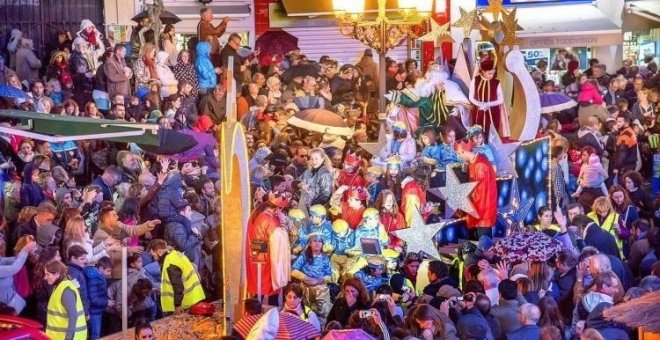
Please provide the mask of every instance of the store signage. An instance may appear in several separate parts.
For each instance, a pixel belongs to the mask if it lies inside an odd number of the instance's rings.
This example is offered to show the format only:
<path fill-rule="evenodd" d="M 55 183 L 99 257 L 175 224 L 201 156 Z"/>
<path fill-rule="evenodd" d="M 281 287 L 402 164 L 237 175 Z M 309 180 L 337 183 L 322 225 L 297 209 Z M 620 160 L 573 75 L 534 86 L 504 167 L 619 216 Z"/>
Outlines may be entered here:
<path fill-rule="evenodd" d="M 570 47 L 618 45 L 622 43 L 623 38 L 621 33 L 613 33 L 599 34 L 595 31 L 594 34 L 573 34 L 545 36 L 541 34 L 537 36 L 519 37 L 519 45 L 521 49 L 532 49 L 558 47 Z"/>
<path fill-rule="evenodd" d="M 521 50 L 525 58 L 526 65 L 528 68 L 532 68 L 536 66 L 537 62 L 541 60 L 546 60 L 544 61 L 549 62 L 550 54 L 550 49 L 546 48 L 544 49 L 531 49 Z"/>

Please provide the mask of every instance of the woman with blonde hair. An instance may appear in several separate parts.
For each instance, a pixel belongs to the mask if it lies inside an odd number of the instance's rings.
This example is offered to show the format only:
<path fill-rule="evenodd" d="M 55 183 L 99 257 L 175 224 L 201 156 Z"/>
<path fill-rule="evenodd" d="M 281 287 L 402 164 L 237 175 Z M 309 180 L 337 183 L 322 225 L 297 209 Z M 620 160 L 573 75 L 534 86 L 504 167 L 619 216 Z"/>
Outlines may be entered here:
<path fill-rule="evenodd" d="M 44 279 L 48 284 L 53 286 L 53 290 L 47 305 L 47 311 L 46 334 L 52 339 L 67 339 L 82 340 L 87 339 L 87 324 L 80 294 L 74 282 L 67 276 L 67 267 L 60 261 L 49 261 L 44 268 Z"/>
<path fill-rule="evenodd" d="M 140 51 L 140 57 L 135 61 L 134 66 L 135 79 L 136 79 L 138 88 L 147 88 L 151 80 L 159 80 L 156 68 L 156 53 L 157 51 L 156 46 L 151 43 L 146 43 Z"/>
<path fill-rule="evenodd" d="M 332 192 L 334 183 L 333 179 L 331 161 L 322 148 L 315 148 L 310 151 L 310 159 L 308 165 L 308 169 L 302 174 L 300 185 L 301 195 L 299 203 L 299 207 L 305 211 L 310 206 L 317 204 L 326 204 L 330 199 Z"/>
<path fill-rule="evenodd" d="M 611 234 L 615 239 L 620 253 L 618 257 L 623 258 L 623 240 L 621 231 L 619 223 L 620 216 L 613 208 L 610 199 L 606 196 L 603 196 L 596 198 L 592 205 L 592 210 L 586 215 L 605 231 Z"/>
<path fill-rule="evenodd" d="M 527 275 L 532 283 L 530 289 L 533 292 L 538 295 L 539 300 L 545 296 L 552 289 L 551 282 L 553 274 L 552 268 L 544 261 L 534 261 L 530 263 Z"/>
<path fill-rule="evenodd" d="M 65 254 L 72 245 L 78 245 L 84 248 L 87 252 L 87 263 L 90 265 L 94 265 L 101 257 L 108 256 L 108 251 L 119 250 L 121 247 L 119 241 L 111 238 L 99 243 L 96 247 L 93 246 L 93 242 L 86 230 L 84 220 L 81 216 L 75 216 L 66 222 L 63 239 L 63 249 Z"/>

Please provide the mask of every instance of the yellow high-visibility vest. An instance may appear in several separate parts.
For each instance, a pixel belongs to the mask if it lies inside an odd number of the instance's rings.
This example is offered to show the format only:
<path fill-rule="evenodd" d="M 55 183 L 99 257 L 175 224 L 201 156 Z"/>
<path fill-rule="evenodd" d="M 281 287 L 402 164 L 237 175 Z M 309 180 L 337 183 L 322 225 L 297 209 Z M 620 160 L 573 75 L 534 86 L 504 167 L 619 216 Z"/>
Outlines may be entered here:
<path fill-rule="evenodd" d="M 54 289 L 47 306 L 47 319 L 46 334 L 52 339 L 56 340 L 65 339 L 69 323 L 68 313 L 61 301 L 63 292 L 67 288 L 71 289 L 74 293 L 76 298 L 76 311 L 77 315 L 75 331 L 73 340 L 87 340 L 87 328 L 86 319 L 82 302 L 78 289 L 71 280 L 65 279 L 60 282 Z"/>
<path fill-rule="evenodd" d="M 623 240 L 616 234 L 616 230 L 613 225 L 618 222 L 619 218 L 619 214 L 614 212 L 610 212 L 604 221 L 602 225 L 599 225 L 599 217 L 595 212 L 591 212 L 586 215 L 591 219 L 604 230 L 612 235 L 616 241 L 620 254 L 620 255 L 623 260 Z"/>
<path fill-rule="evenodd" d="M 183 253 L 172 250 L 166 255 L 161 272 L 161 305 L 163 312 L 175 312 L 174 297 L 174 291 L 166 269 L 171 265 L 173 265 L 181 269 L 182 273 L 182 279 L 184 288 L 183 299 L 180 306 L 185 309 L 189 308 L 198 302 L 205 299 L 205 295 L 201 285 L 199 277 L 194 267 L 190 261 Z"/>

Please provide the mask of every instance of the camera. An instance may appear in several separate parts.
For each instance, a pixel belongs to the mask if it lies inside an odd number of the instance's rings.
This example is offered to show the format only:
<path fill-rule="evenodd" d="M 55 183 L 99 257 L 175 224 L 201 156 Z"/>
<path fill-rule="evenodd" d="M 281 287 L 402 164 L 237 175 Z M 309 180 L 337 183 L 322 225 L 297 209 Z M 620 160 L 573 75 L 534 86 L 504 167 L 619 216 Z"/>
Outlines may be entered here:
<path fill-rule="evenodd" d="M 473 296 L 469 294 L 465 294 L 465 295 L 457 297 L 457 301 L 472 302 L 473 302 Z"/>
<path fill-rule="evenodd" d="M 369 318 L 373 316 L 373 312 L 369 310 L 363 310 L 359 311 L 359 317 L 363 319 Z"/>

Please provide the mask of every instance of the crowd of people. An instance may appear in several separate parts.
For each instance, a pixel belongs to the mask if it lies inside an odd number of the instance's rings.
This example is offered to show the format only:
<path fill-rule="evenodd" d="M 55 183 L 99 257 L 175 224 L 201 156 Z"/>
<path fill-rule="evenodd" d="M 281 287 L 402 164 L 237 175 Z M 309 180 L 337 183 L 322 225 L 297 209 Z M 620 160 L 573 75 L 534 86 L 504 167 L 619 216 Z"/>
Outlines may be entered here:
<path fill-rule="evenodd" d="M 211 8 L 201 10 L 197 43 L 178 51 L 175 28 L 167 24 L 161 34 L 154 34 L 145 18 L 133 31 L 130 44 L 111 46 L 89 20 L 84 20 L 74 38 L 63 32 L 44 66 L 28 38 L 13 30 L 8 63 L 0 59 L 0 82 L 29 93 L 29 99 L 0 98 L 0 107 L 53 114 L 159 124 L 161 128 L 213 133 L 226 118 L 226 85 L 223 79 L 231 55 L 238 90 L 237 115 L 246 132 L 253 211 L 247 229 L 246 249 L 262 249 L 259 258 L 246 254 L 247 288 L 251 298 L 244 301 L 245 316 L 264 313 L 264 304 L 298 316 L 322 332 L 340 329 L 360 329 L 378 339 L 629 339 L 635 331 L 603 317 L 603 309 L 660 289 L 658 256 L 660 207 L 649 191 L 651 155 L 658 150 L 660 73 L 652 56 L 638 66 L 633 58 L 611 74 L 594 58 L 586 66 L 562 53 L 567 70 L 559 84 L 547 79 L 547 63 L 539 63 L 532 73 L 541 93 L 562 92 L 578 101 L 578 107 L 544 115 L 537 135 L 551 138 L 551 202 L 527 228 L 563 240 L 563 249 L 546 261 L 506 263 L 492 253 L 496 203 L 472 195 L 481 217 L 467 216 L 468 227 L 475 242 L 460 245 L 460 266 L 406 251 L 407 245 L 394 232 L 412 226 L 418 213 L 427 224 L 444 218 L 444 204 L 426 195 L 429 188 L 445 184 L 445 173 L 458 163 L 475 181 L 495 181 L 493 151 L 487 143 L 489 124 L 502 125 L 483 116 L 492 113 L 500 91 L 469 95 L 482 126 L 422 126 L 416 130 L 401 120 L 387 126 L 387 142 L 373 154 L 360 145 L 379 136 L 377 66 L 368 48 L 357 64 L 340 65 L 328 55 L 315 62 L 297 50 L 282 56 L 243 51 L 240 35 L 232 34 L 224 47 L 217 43 L 229 21 L 214 25 Z M 50 143 L 3 133 L 0 137 L 0 166 L 3 195 L 0 249 L 0 313 L 37 319 L 53 339 L 96 339 L 119 330 L 122 307 L 128 307 L 129 325 L 147 339 L 152 330 L 143 322 L 182 312 L 199 302 L 221 299 L 223 280 L 218 270 L 219 180 L 217 147 L 206 150 L 198 159 L 177 162 L 171 157 L 146 152 L 137 145 L 96 140 Z M 293 114 L 309 108 L 321 108 L 338 113 L 355 132 L 351 138 L 309 132 L 286 123 Z M 397 61 L 387 58 L 386 90 L 403 92 L 424 77 L 416 61 Z M 127 248 L 128 306 L 121 306 L 122 247 Z M 476 87 L 493 80 L 494 62 L 485 54 Z M 365 239 L 375 241 L 376 254 L 364 254 Z M 108 93 L 109 108 L 95 98 L 94 91 Z M 0 126 L 11 127 L 17 122 L 5 118 Z M 312 68 L 315 73 L 295 73 Z"/>

